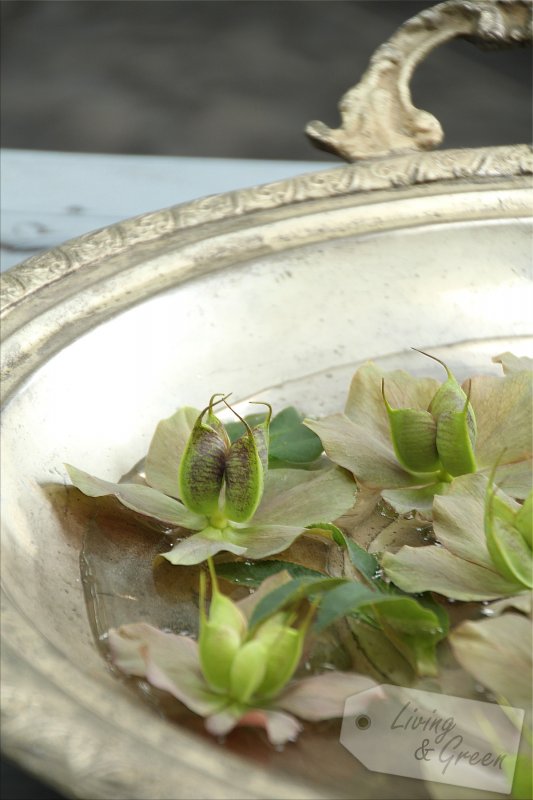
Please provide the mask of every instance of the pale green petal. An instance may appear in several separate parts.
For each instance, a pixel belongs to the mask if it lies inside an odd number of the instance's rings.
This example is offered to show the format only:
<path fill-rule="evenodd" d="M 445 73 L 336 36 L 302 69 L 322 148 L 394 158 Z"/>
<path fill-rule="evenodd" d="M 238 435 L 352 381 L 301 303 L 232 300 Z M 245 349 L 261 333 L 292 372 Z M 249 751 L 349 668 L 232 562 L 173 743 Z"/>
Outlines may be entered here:
<path fill-rule="evenodd" d="M 170 417 L 159 422 L 152 439 L 145 462 L 145 471 L 146 479 L 149 485 L 169 496 L 178 498 L 178 471 L 182 455 L 200 411 L 191 407 L 183 407 Z"/>
<path fill-rule="evenodd" d="M 531 707 L 532 651 L 532 631 L 531 620 L 521 614 L 506 613 L 502 615 L 479 622 L 464 622 L 451 633 L 449 639 L 455 655 L 462 667 L 474 676 L 476 680 L 505 702 L 520 708 L 527 709 Z"/>
<path fill-rule="evenodd" d="M 423 535 L 420 529 L 425 524 L 417 518 L 408 519 L 399 517 L 391 521 L 382 529 L 372 541 L 368 547 L 368 552 L 375 554 L 387 552 L 397 553 L 404 545 L 415 547 L 427 546 L 427 541 L 424 540 Z"/>
<path fill-rule="evenodd" d="M 525 593 L 502 599 L 502 600 L 490 604 L 490 615 L 495 616 L 500 614 L 507 610 L 512 609 L 519 611 L 531 617 L 533 613 L 533 592 L 525 592 Z"/>
<path fill-rule="evenodd" d="M 382 566 L 389 578 L 400 588 L 409 593 L 432 591 L 450 598 L 467 601 L 474 600 L 489 600 L 515 594 L 521 589 L 517 583 L 511 583 L 491 570 L 458 557 L 444 548 L 432 546 L 412 548 L 405 546 L 396 554 L 386 553 L 382 560 Z"/>
<path fill-rule="evenodd" d="M 399 514 L 405 514 L 414 511 L 420 511 L 424 517 L 431 520 L 434 497 L 437 493 L 445 490 L 448 484 L 435 483 L 430 485 L 416 488 L 394 489 L 384 490 L 381 494 L 382 498 Z"/>
<path fill-rule="evenodd" d="M 509 352 L 506 352 L 492 358 L 493 363 L 500 363 L 502 366 L 504 374 L 511 374 L 527 370 L 533 370 L 533 358 L 525 356 L 519 357 Z"/>
<path fill-rule="evenodd" d="M 145 677 L 154 687 L 167 691 L 196 713 L 205 716 L 219 710 L 227 703 L 226 699 L 212 692 L 207 685 L 200 669 L 197 644 L 191 638 L 162 632 L 144 622 L 122 626 L 109 632 L 109 644 L 113 663 L 125 674 Z"/>
<path fill-rule="evenodd" d="M 491 467 L 498 461 L 503 465 L 531 459 L 533 449 L 532 398 L 533 376 L 531 372 L 524 371 L 503 377 L 479 376 L 472 378 L 470 385 L 470 401 L 475 413 L 477 423 L 476 456 L 479 468 Z M 468 391 L 466 384 L 464 388 Z"/>
<path fill-rule="evenodd" d="M 471 474 L 456 478 L 449 486 L 446 494 L 435 496 L 433 507 L 433 525 L 435 536 L 441 546 L 404 547 L 395 554 L 388 553 L 383 557 L 382 565 L 389 577 L 401 588 L 408 592 L 434 591 L 451 598 L 463 600 L 487 600 L 515 594 L 520 591 L 521 585 L 499 575 L 487 549 L 484 527 L 485 501 L 489 480 L 482 474 Z M 513 508 L 518 508 L 518 504 L 506 496 L 505 501 Z"/>
<path fill-rule="evenodd" d="M 252 525 L 277 524 L 287 526 L 305 526 L 313 523 L 317 520 L 324 522 L 332 521 L 351 508 L 354 504 L 356 487 L 352 477 L 343 470 L 336 468 L 313 471 L 282 469 L 272 470 L 267 473 L 263 498 L 252 520 Z"/>
<path fill-rule="evenodd" d="M 503 488 L 508 495 L 517 499 L 524 500 L 531 490 L 533 483 L 533 461 L 530 456 L 529 458 L 513 463 L 503 464 L 496 469 L 495 476 L 495 483 Z M 486 472 L 489 473 L 488 467 Z"/>
<path fill-rule="evenodd" d="M 434 497 L 434 529 L 437 540 L 448 550 L 458 557 L 496 572 L 495 566 L 487 548 L 484 527 L 485 503 L 488 481 L 484 475 L 472 474 L 459 477 L 453 481 L 446 495 Z M 503 493 L 498 493 L 515 511 L 520 507 L 509 497 L 504 497 Z"/>
<path fill-rule="evenodd" d="M 243 554 L 246 558 L 255 559 L 261 559 L 282 552 L 293 544 L 296 539 L 303 534 L 307 533 L 307 529 L 302 526 L 265 525 L 254 525 L 234 531 L 231 537 L 232 546 L 237 544 L 244 548 Z"/>
<path fill-rule="evenodd" d="M 247 547 L 225 540 L 220 530 L 208 527 L 201 531 L 177 542 L 171 550 L 160 555 L 173 564 L 186 566 L 198 564 L 220 552 L 227 551 L 235 555 L 244 555 Z"/>
<path fill-rule="evenodd" d="M 303 719 L 313 721 L 342 717 L 346 700 L 350 696 L 378 686 L 370 677 L 352 673 L 332 671 L 319 675 L 296 681 L 276 700 L 276 705 L 290 712 Z"/>
<path fill-rule="evenodd" d="M 447 495 L 435 497 L 434 506 L 434 530 L 437 540 L 448 550 L 458 557 L 495 571 L 495 567 L 487 549 L 484 528 L 485 500 L 489 482 L 485 476 L 478 474 L 472 474 L 456 478 L 452 483 Z"/>
<path fill-rule="evenodd" d="M 389 423 L 382 395 L 382 380 L 385 381 L 387 400 L 393 408 L 410 408 L 426 410 L 440 385 L 440 381 L 430 378 L 418 378 L 402 370 L 387 372 L 381 371 L 373 362 L 368 362 L 357 370 L 352 380 L 345 408 L 345 414 L 355 423 L 367 428 L 371 433 L 387 442 L 391 441 Z"/>
<path fill-rule="evenodd" d="M 139 484 L 126 484 L 114 483 L 102 480 L 72 466 L 65 465 L 73 484 L 85 494 L 92 497 L 97 497 L 113 495 L 125 506 L 137 512 L 173 526 L 177 526 L 193 530 L 201 530 L 206 524 L 205 518 L 188 510 L 184 505 L 175 499 L 167 496 L 153 488 Z"/>
<path fill-rule="evenodd" d="M 394 488 L 412 485 L 420 481 L 403 469 L 397 460 L 390 439 L 380 435 L 373 429 L 371 419 L 366 423 L 355 423 L 344 414 L 335 414 L 320 421 L 306 420 L 305 424 L 319 436 L 329 458 L 335 463 L 353 473 L 357 480 L 370 487 L 387 487 Z"/>

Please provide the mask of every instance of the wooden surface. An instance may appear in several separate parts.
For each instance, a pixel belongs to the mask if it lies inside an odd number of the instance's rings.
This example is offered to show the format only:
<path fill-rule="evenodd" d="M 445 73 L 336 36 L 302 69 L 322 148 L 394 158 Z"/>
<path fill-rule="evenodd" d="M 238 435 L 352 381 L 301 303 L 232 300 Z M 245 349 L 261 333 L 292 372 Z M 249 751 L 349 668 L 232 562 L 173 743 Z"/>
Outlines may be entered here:
<path fill-rule="evenodd" d="M 331 162 L 193 158 L 65 153 L 3 149 L 1 153 L 2 190 L 1 201 L 1 269 L 5 270 L 33 255 L 84 233 L 136 215 L 208 195 L 265 183 L 324 168 L 331 168 Z"/>

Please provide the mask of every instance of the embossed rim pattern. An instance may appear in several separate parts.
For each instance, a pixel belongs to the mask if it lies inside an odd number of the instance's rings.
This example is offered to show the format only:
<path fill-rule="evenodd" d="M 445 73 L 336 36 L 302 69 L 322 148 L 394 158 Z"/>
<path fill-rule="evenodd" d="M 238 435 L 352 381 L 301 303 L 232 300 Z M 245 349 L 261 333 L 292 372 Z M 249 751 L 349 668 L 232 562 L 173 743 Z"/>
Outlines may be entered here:
<path fill-rule="evenodd" d="M 225 222 L 245 231 L 255 215 L 276 210 L 290 221 L 318 201 L 344 198 L 346 203 L 366 204 L 383 195 L 393 201 L 405 188 L 421 193 L 428 185 L 453 196 L 469 187 L 482 192 L 496 184 L 515 186 L 533 173 L 533 152 L 529 146 L 516 146 L 401 155 L 328 170 L 241 191 L 206 198 L 132 219 L 83 236 L 47 253 L 31 258 L 5 275 L 1 309 L 11 331 L 24 332 L 28 310 L 55 304 L 62 294 L 73 290 L 67 283 L 73 275 L 90 276 L 102 262 L 109 262 L 109 274 L 119 274 L 125 264 L 119 258 L 141 247 L 165 248 L 173 235 L 191 232 L 201 241 L 215 225 Z M 136 734 L 144 719 L 144 710 L 133 707 L 125 694 L 112 700 L 127 707 L 131 718 L 131 730 L 114 731 L 112 715 L 103 718 L 97 712 L 107 707 L 103 691 L 56 652 L 2 592 L 3 616 L 2 678 L 3 746 L 10 756 L 74 796 L 90 798 L 149 798 L 156 782 L 160 797 L 176 797 L 176 769 L 164 740 L 165 723 L 155 718 L 149 744 Z M 194 796 L 198 784 L 209 797 L 321 797 L 312 788 L 247 765 L 247 784 L 243 789 L 238 780 L 238 771 L 246 768 L 244 761 L 225 752 L 219 763 L 212 745 L 191 741 L 184 730 L 180 732 L 182 748 L 178 758 L 182 797 Z M 24 372 L 24 357 L 7 362 L 6 369 L 15 379 Z M 66 688 L 78 680 L 89 701 L 82 705 Z M 35 356 L 38 365 L 48 356 L 43 352 Z M 111 752 L 107 744 L 114 733 L 116 741 Z M 394 203 L 390 203 L 389 215 L 394 215 Z"/>
<path fill-rule="evenodd" d="M 346 196 L 410 186 L 461 179 L 482 180 L 533 174 L 533 147 L 529 145 L 506 146 L 398 155 L 366 161 L 238 191 L 209 196 L 195 201 L 148 213 L 78 237 L 59 247 L 30 258 L 6 272 L 1 283 L 0 298 L 0 315 L 5 316 L 29 296 L 69 274 L 89 266 L 96 261 L 113 257 L 136 245 L 154 242 L 177 232 L 234 217 L 239 217 L 263 210 L 279 208 L 335 196 Z"/>

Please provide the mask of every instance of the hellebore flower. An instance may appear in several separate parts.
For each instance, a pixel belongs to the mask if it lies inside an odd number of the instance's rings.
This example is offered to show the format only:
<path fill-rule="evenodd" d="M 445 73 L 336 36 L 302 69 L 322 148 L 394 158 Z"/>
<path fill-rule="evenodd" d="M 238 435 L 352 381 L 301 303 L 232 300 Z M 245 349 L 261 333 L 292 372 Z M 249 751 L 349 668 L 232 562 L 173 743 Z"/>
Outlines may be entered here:
<path fill-rule="evenodd" d="M 215 394 L 203 412 L 186 406 L 158 425 L 147 454 L 145 472 L 147 485 L 107 482 L 67 465 L 69 476 L 76 487 L 89 496 L 115 495 L 126 507 L 172 526 L 172 532 L 180 537 L 171 550 L 162 555 L 173 564 L 190 565 L 199 563 L 221 551 L 253 559 L 266 557 L 284 551 L 310 526 L 317 528 L 334 520 L 353 505 L 356 485 L 345 471 L 333 465 L 316 470 L 282 469 L 268 470 L 268 429 L 270 416 L 262 423 L 252 428 L 243 420 L 246 432 L 232 444 L 222 424 L 213 411 Z"/>
<path fill-rule="evenodd" d="M 212 582 L 212 596 L 209 612 L 205 611 L 205 577 L 202 573 L 200 592 L 200 625 L 198 642 L 186 636 L 165 633 L 145 623 L 128 624 L 109 631 L 109 644 L 113 663 L 125 674 L 145 678 L 155 687 L 170 693 L 197 714 L 206 718 L 206 729 L 214 735 L 224 735 L 239 725 L 265 728 L 270 741 L 275 745 L 295 740 L 303 727 L 295 716 L 314 721 L 342 716 L 346 697 L 376 685 L 373 681 L 363 676 L 333 671 L 301 680 L 291 681 L 302 654 L 305 637 L 314 611 L 312 606 L 298 627 L 295 612 L 278 611 L 254 628 L 250 628 L 246 613 L 250 615 L 258 600 L 265 595 L 271 586 L 290 579 L 288 575 L 278 575 L 266 581 L 254 596 L 243 603 L 235 603 L 219 591 L 213 566 L 209 559 Z"/>
<path fill-rule="evenodd" d="M 417 510 L 430 517 L 434 496 L 446 492 L 451 482 L 458 476 L 489 470 L 499 454 L 504 453 L 495 475 L 498 484 L 505 480 L 506 491 L 513 497 L 523 499 L 528 493 L 531 483 L 531 399 L 532 377 L 527 361 L 505 354 L 494 359 L 501 362 L 506 373 L 504 377 L 475 376 L 461 387 L 446 365 L 447 379 L 442 385 L 432 378 L 416 378 L 401 370 L 383 373 L 370 361 L 357 371 L 352 381 L 344 414 L 336 414 L 319 421 L 306 421 L 307 426 L 321 438 L 327 455 L 335 463 L 351 471 L 361 486 L 381 490 L 382 496 L 399 514 Z"/>
<path fill-rule="evenodd" d="M 466 601 L 495 599 L 514 595 L 533 587 L 533 563 L 531 539 L 533 492 L 521 506 L 499 489 L 497 493 L 491 479 L 479 473 L 459 477 L 451 485 L 446 495 L 435 497 L 433 525 L 435 536 L 440 546 L 432 545 L 418 547 L 404 546 L 396 553 L 386 553 L 380 562 L 388 577 L 403 590 L 411 592 L 433 591 L 451 598 Z"/>

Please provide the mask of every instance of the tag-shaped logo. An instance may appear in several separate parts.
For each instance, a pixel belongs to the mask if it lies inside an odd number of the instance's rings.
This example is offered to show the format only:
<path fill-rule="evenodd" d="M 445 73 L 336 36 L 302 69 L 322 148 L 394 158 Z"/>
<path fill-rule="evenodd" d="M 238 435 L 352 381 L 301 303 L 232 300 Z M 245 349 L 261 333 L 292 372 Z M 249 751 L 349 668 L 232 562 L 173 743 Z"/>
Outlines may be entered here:
<path fill-rule="evenodd" d="M 347 699 L 345 706 L 340 741 L 350 752 L 370 770 L 396 775 L 507 794 L 511 791 L 515 764 L 524 716 L 524 710 L 489 703 L 384 684 L 371 688 Z"/>

